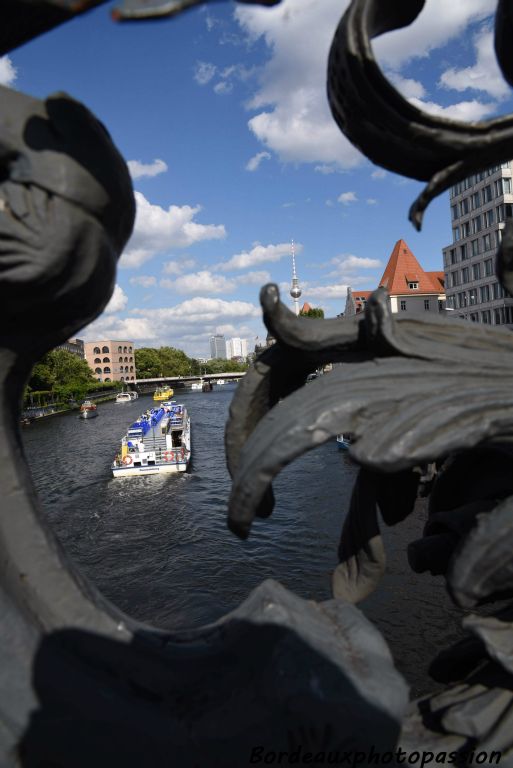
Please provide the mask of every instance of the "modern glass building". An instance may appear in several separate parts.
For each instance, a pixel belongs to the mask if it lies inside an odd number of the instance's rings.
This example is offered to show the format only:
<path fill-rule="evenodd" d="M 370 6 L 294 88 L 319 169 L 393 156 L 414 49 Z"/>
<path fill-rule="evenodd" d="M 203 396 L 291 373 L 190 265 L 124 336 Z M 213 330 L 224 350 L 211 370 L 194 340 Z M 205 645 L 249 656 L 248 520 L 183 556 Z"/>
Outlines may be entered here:
<path fill-rule="evenodd" d="M 226 359 L 227 357 L 226 341 L 225 336 L 220 334 L 215 335 L 210 337 L 210 351 L 212 359 L 219 358 Z"/>
<path fill-rule="evenodd" d="M 502 289 L 496 275 L 495 258 L 505 224 L 505 219 L 513 215 L 512 161 L 507 161 L 471 176 L 451 188 L 450 200 L 453 240 L 452 244 L 443 249 L 447 308 L 454 311 L 455 316 L 467 320 L 489 324 L 513 326 L 513 298 Z"/>

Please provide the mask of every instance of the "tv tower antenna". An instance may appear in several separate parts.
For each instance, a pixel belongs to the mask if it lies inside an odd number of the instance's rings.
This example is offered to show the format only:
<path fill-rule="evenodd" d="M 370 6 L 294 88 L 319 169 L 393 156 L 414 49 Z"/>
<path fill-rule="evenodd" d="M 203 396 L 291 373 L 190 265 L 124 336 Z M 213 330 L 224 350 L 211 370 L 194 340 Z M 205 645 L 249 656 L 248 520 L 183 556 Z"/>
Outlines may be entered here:
<path fill-rule="evenodd" d="M 299 299 L 302 293 L 302 291 L 299 285 L 299 281 L 296 272 L 294 241 L 292 239 L 291 243 L 292 263 L 292 282 L 290 292 L 290 294 L 294 301 L 294 311 L 297 317 L 299 314 Z"/>

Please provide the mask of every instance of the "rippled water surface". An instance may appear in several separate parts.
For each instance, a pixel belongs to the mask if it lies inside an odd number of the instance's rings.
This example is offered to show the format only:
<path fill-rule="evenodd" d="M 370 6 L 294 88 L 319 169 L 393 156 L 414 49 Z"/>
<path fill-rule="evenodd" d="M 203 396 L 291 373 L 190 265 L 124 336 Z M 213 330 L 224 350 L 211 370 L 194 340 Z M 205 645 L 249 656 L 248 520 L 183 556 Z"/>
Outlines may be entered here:
<path fill-rule="evenodd" d="M 330 575 L 337 562 L 337 546 L 357 469 L 333 440 L 293 462 L 275 481 L 276 506 L 272 518 L 256 521 L 249 539 L 242 543 L 226 528 L 226 503 L 231 482 L 225 465 L 223 436 L 233 384 L 207 393 L 185 393 L 177 399 L 187 405 L 191 416 L 193 456 L 191 470 L 186 474 L 113 479 L 109 467 L 125 429 L 143 410 L 154 405 L 149 395 L 127 404 L 101 403 L 97 419 L 81 421 L 74 412 L 38 421 L 22 431 L 26 452 L 48 519 L 69 554 L 111 601 L 133 616 L 162 627 L 183 628 L 213 621 L 238 605 L 264 578 L 273 577 L 303 597 L 321 600 L 330 598 Z M 425 666 L 438 650 L 458 638 L 460 614 L 452 607 L 440 579 L 411 573 L 404 554 L 407 543 L 421 534 L 424 521 L 416 514 L 396 528 L 384 530 L 389 570 L 379 589 L 361 607 L 388 639 L 400 670 L 409 678 L 415 695 L 434 686 L 426 677 Z"/>

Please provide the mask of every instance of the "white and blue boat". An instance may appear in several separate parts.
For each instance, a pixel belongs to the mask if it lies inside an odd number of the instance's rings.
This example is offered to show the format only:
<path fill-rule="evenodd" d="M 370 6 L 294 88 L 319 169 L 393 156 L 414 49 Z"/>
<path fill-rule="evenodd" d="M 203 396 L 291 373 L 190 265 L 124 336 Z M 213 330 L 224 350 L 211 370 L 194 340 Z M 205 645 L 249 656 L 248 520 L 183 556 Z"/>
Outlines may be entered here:
<path fill-rule="evenodd" d="M 113 477 L 129 477 L 138 475 L 183 472 L 187 470 L 191 456 L 191 437 L 190 418 L 184 405 L 171 401 L 164 402 L 158 407 L 150 409 L 141 415 L 137 421 L 131 424 L 121 442 L 121 447 L 112 464 Z"/>

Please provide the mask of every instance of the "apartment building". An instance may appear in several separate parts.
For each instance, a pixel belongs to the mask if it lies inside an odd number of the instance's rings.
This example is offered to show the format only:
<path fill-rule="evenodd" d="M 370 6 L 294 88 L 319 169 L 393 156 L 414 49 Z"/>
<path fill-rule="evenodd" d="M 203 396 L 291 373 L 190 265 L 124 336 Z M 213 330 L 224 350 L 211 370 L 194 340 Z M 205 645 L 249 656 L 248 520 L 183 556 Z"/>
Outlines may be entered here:
<path fill-rule="evenodd" d="M 133 341 L 119 340 L 100 340 L 98 341 L 84 342 L 84 355 L 97 380 L 101 382 L 120 381 L 135 381 L 136 375 L 134 345 Z"/>
<path fill-rule="evenodd" d="M 236 358 L 240 358 L 245 359 L 248 354 L 248 343 L 246 339 L 242 339 L 238 337 L 233 337 L 228 339 L 226 343 L 226 353 L 228 359 Z"/>
<path fill-rule="evenodd" d="M 452 244 L 443 249 L 447 308 L 453 311 L 455 316 L 466 320 L 488 324 L 513 326 L 513 299 L 501 288 L 496 275 L 495 260 L 506 218 L 513 215 L 512 160 L 474 174 L 450 189 L 450 203 L 453 239 Z"/>
<path fill-rule="evenodd" d="M 56 347 L 56 349 L 62 349 L 71 353 L 82 359 L 84 358 L 84 342 L 80 339 L 74 338 L 66 341 Z"/>

